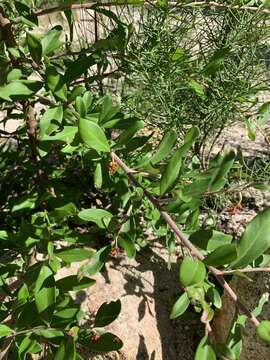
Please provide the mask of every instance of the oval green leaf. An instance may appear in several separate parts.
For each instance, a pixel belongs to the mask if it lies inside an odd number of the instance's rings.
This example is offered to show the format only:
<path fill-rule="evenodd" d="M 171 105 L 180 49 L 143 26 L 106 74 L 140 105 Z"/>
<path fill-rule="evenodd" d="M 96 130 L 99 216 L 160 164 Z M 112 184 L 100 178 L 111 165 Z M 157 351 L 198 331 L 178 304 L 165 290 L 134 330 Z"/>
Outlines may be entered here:
<path fill-rule="evenodd" d="M 153 156 L 151 160 L 151 162 L 153 165 L 158 163 L 166 157 L 170 152 L 174 146 L 176 142 L 177 138 L 177 133 L 173 130 L 169 130 L 164 136 L 161 142 L 160 143 L 156 153 Z"/>
<path fill-rule="evenodd" d="M 182 315 L 187 309 L 190 303 L 190 301 L 186 292 L 184 293 L 183 293 L 175 303 L 173 306 L 170 316 L 170 319 L 174 319 Z"/>
<path fill-rule="evenodd" d="M 205 337 L 203 337 L 198 346 L 195 355 L 195 360 L 216 360 L 216 355 L 213 348 L 209 343 L 208 338 L 206 335 Z"/>
<path fill-rule="evenodd" d="M 119 299 L 116 301 L 112 301 L 109 303 L 103 303 L 98 310 L 95 319 L 94 323 L 95 327 L 103 327 L 110 324 L 112 322 L 117 318 L 120 313 L 121 309 L 121 303 Z"/>
<path fill-rule="evenodd" d="M 265 321 L 261 321 L 259 325 L 256 329 L 256 333 L 259 338 L 263 341 L 267 343 L 270 343 L 270 321 L 263 320 Z"/>
<path fill-rule="evenodd" d="M 79 131 L 81 138 L 85 145 L 98 151 L 104 152 L 108 152 L 111 150 L 104 132 L 97 124 L 89 120 L 82 118 L 80 118 L 79 123 Z"/>
<path fill-rule="evenodd" d="M 197 259 L 193 259 L 190 257 L 186 256 L 183 260 L 180 266 L 179 273 L 179 278 L 181 283 L 184 287 L 188 287 L 197 284 L 201 283 L 204 281 L 206 274 L 206 269 L 204 263 Z"/>
<path fill-rule="evenodd" d="M 239 245 L 237 247 L 237 259 L 232 265 L 233 268 L 240 268 L 245 267 L 250 264 L 256 259 L 264 253 L 270 246 L 270 208 L 269 208 L 259 213 L 248 225 L 246 229 L 242 237 L 241 237 Z"/>
<path fill-rule="evenodd" d="M 227 244 L 229 245 L 220 246 L 220 247 L 216 249 L 205 258 L 204 263 L 211 266 L 216 266 L 216 267 L 225 265 L 230 264 L 235 260 L 237 256 L 236 249 L 236 245 L 234 244 Z"/>

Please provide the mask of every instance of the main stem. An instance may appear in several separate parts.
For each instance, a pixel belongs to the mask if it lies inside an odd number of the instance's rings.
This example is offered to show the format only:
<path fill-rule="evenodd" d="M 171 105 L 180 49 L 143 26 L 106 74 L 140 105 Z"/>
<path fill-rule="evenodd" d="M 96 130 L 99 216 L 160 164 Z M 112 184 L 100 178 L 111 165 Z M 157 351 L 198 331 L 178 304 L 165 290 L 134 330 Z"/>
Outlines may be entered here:
<path fill-rule="evenodd" d="M 138 182 L 134 176 L 134 171 L 130 168 L 113 152 L 111 152 L 111 156 L 113 160 L 119 165 L 126 174 L 131 182 L 134 186 L 142 188 L 144 194 L 149 201 L 157 208 L 160 213 L 160 215 L 165 221 L 171 229 L 172 231 L 184 246 L 189 249 L 194 256 L 200 260 L 204 260 L 204 256 L 189 240 L 181 231 L 178 226 L 167 212 L 163 210 L 157 199 L 147 190 Z M 209 271 L 213 274 L 219 283 L 222 287 L 229 295 L 235 303 L 240 311 L 247 316 L 256 328 L 259 324 L 259 321 L 249 310 L 244 304 L 240 302 L 237 295 L 223 277 L 221 271 L 214 267 L 208 266 Z"/>

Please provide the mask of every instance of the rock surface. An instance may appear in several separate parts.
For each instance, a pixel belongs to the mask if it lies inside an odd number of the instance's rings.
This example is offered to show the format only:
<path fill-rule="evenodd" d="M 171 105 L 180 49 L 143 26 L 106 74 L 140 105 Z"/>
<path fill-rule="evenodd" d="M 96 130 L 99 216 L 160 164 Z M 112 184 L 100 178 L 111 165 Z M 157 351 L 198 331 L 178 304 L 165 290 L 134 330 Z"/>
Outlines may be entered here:
<path fill-rule="evenodd" d="M 91 319 L 103 302 L 108 302 L 119 298 L 123 306 L 119 316 L 107 329 L 119 336 L 125 342 L 121 352 L 104 355 L 96 354 L 89 357 L 94 360 L 106 359 L 139 360 L 174 360 L 178 359 L 193 360 L 195 348 L 202 334 L 200 324 L 195 320 L 182 320 L 172 321 L 169 317 L 172 306 L 179 296 L 181 291 L 178 278 L 178 269 L 179 263 L 176 258 L 172 259 L 172 268 L 169 272 L 166 266 L 167 255 L 162 244 L 153 244 L 153 248 L 142 252 L 136 256 L 136 260 L 123 257 L 107 264 L 105 270 L 96 276 L 97 284 L 84 291 L 79 292 L 76 296 L 78 301 L 82 302 L 82 306 L 88 317 L 87 322 L 92 323 Z M 66 276 L 77 271 L 78 264 L 62 271 L 59 276 Z"/>

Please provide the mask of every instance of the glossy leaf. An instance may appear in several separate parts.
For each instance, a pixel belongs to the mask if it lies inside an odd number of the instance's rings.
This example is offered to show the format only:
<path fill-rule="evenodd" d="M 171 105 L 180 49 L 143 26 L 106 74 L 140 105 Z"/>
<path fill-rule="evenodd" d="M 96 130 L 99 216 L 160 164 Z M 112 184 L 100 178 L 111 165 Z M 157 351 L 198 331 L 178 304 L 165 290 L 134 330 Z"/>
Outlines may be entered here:
<path fill-rule="evenodd" d="M 186 292 L 184 292 L 179 298 L 173 306 L 170 316 L 170 319 L 174 319 L 182 315 L 187 309 L 190 304 L 190 301 L 188 296 Z"/>
<path fill-rule="evenodd" d="M 234 151 L 231 151 L 223 157 L 221 162 L 213 172 L 213 174 L 210 181 L 208 186 L 208 190 L 214 192 L 218 191 L 222 189 L 225 183 L 225 176 L 227 175 L 233 164 L 235 159 L 235 155 Z"/>
<path fill-rule="evenodd" d="M 160 143 L 158 148 L 156 152 L 151 159 L 151 163 L 153 164 L 157 164 L 158 163 L 169 155 L 170 152 L 174 146 L 176 142 L 177 138 L 177 133 L 173 130 L 169 130 L 164 136 L 161 142 Z"/>
<path fill-rule="evenodd" d="M 241 238 L 238 246 L 237 247 L 237 259 L 231 266 L 234 268 L 239 268 L 244 267 L 252 263 L 256 259 L 264 253 L 270 246 L 270 209 L 266 209 L 258 214 L 247 226 L 245 231 Z"/>
<path fill-rule="evenodd" d="M 102 125 L 111 120 L 118 112 L 120 108 L 119 106 L 114 106 L 112 102 L 112 98 L 110 96 L 106 96 L 103 101 L 101 110 L 100 117 L 99 121 L 101 125 Z"/>
<path fill-rule="evenodd" d="M 89 263 L 84 265 L 80 268 L 78 273 L 80 278 L 81 278 L 86 275 L 91 276 L 95 274 L 101 270 L 105 263 L 107 259 L 110 249 L 110 247 L 103 247 L 93 255 Z"/>
<path fill-rule="evenodd" d="M 6 85 L 2 86 L 0 86 L 0 96 L 3 100 L 12 101 L 12 99 L 26 98 L 32 95 L 41 89 L 42 85 L 42 82 L 31 80 L 15 80 L 13 81 L 12 81 Z"/>
<path fill-rule="evenodd" d="M 91 249 L 81 248 L 73 248 L 71 249 L 63 250 L 59 252 L 57 252 L 54 254 L 62 260 L 69 263 L 73 262 L 77 262 L 89 259 L 95 254 L 95 251 Z"/>
<path fill-rule="evenodd" d="M 51 90 L 56 99 L 64 100 L 64 102 L 67 98 L 67 88 L 65 82 L 64 84 L 64 79 L 62 75 L 57 71 L 56 67 L 50 65 L 46 67 L 45 76 L 46 89 Z"/>
<path fill-rule="evenodd" d="M 74 80 L 78 78 L 89 69 L 89 68 L 97 63 L 97 59 L 93 56 L 91 55 L 87 57 L 85 56 L 80 57 L 69 65 L 68 66 L 65 73 L 64 78 L 65 83 L 69 83 Z"/>
<path fill-rule="evenodd" d="M 94 326 L 97 327 L 103 327 L 110 324 L 112 322 L 117 318 L 120 313 L 121 309 L 121 304 L 120 300 L 116 300 L 118 301 L 112 301 L 109 303 L 103 303 L 98 310 L 97 313 L 95 317 Z"/>
<path fill-rule="evenodd" d="M 207 336 L 204 336 L 200 342 L 196 350 L 195 356 L 195 360 L 216 360 L 216 355 L 213 348 L 210 344 Z"/>
<path fill-rule="evenodd" d="M 125 145 L 130 141 L 137 131 L 138 131 L 144 127 L 144 122 L 142 121 L 135 121 L 128 129 L 123 131 L 116 141 L 116 145 L 117 147 Z"/>
<path fill-rule="evenodd" d="M 42 47 L 41 43 L 39 39 L 36 35 L 29 33 L 27 35 L 27 43 L 30 54 L 33 60 L 37 63 L 38 63 L 41 61 L 42 55 Z"/>
<path fill-rule="evenodd" d="M 71 336 L 67 336 L 61 343 L 56 353 L 53 358 L 55 360 L 74 360 L 76 359 L 76 355 L 74 338 Z"/>
<path fill-rule="evenodd" d="M 128 257 L 130 258 L 134 258 L 136 254 L 136 248 L 133 240 L 127 235 L 128 236 L 123 236 L 119 237 L 118 242 L 121 247 L 126 251 Z"/>
<path fill-rule="evenodd" d="M 13 330 L 9 327 L 7 325 L 1 324 L 0 325 L 0 338 L 11 335 L 13 332 Z"/>
<path fill-rule="evenodd" d="M 62 121 L 63 117 L 63 107 L 61 106 L 57 106 L 47 109 L 40 119 L 40 124 L 39 122 L 40 130 L 40 138 L 42 139 L 45 134 L 50 135 L 51 131 L 53 131 L 55 127 L 57 128 Z M 57 123 L 55 125 L 54 121 L 55 122 Z M 53 126 L 50 125 L 53 123 Z"/>
<path fill-rule="evenodd" d="M 78 128 L 75 126 L 64 126 L 63 130 L 59 132 L 54 135 L 44 135 L 42 139 L 42 141 L 47 142 L 63 142 L 69 144 L 73 141 L 78 131 Z"/>
<path fill-rule="evenodd" d="M 47 329 L 45 328 L 43 329 L 36 330 L 33 332 L 37 335 L 47 339 L 51 339 L 56 337 L 60 337 L 64 336 L 64 333 L 61 331 L 57 329 L 51 329 L 53 328 Z"/>
<path fill-rule="evenodd" d="M 96 282 L 96 280 L 86 277 L 84 277 L 80 279 L 75 275 L 71 275 L 66 277 L 59 279 L 61 280 L 56 281 L 56 287 L 61 291 L 59 292 L 78 291 L 87 288 L 94 285 Z"/>
<path fill-rule="evenodd" d="M 95 186 L 97 189 L 101 189 L 103 180 L 102 171 L 102 165 L 101 163 L 97 163 L 96 168 L 94 174 L 94 182 Z"/>
<path fill-rule="evenodd" d="M 174 186 L 179 177 L 182 164 L 182 159 L 183 157 L 191 147 L 194 142 L 199 135 L 199 131 L 197 127 L 193 127 L 193 128 L 189 130 L 184 139 L 184 143 L 174 154 L 166 167 L 161 179 L 160 186 L 160 194 L 162 195 L 171 190 Z"/>
<path fill-rule="evenodd" d="M 189 86 L 199 97 L 204 98 L 206 97 L 205 92 L 203 85 L 202 85 L 195 80 L 193 79 L 191 80 L 190 80 L 188 84 Z"/>
<path fill-rule="evenodd" d="M 37 309 L 43 318 L 47 321 L 51 318 L 54 308 L 56 298 L 56 294 L 54 278 L 51 270 L 46 266 L 42 266 L 38 278 L 36 282 L 35 291 L 35 301 Z"/>
<path fill-rule="evenodd" d="M 61 46 L 62 44 L 60 41 L 60 37 L 63 29 L 62 28 L 60 25 L 58 25 L 53 28 L 43 37 L 41 41 L 43 52 L 44 55 L 48 55 L 50 54 Z"/>
<path fill-rule="evenodd" d="M 186 287 L 201 283 L 204 281 L 206 274 L 206 269 L 204 263 L 197 259 L 192 259 L 191 257 L 187 256 L 185 256 L 180 266 L 179 272 L 179 276 L 180 282 L 184 287 Z"/>
<path fill-rule="evenodd" d="M 267 343 L 270 343 L 270 321 L 264 320 L 262 321 L 261 321 L 259 325 L 256 329 L 256 333 L 259 338 L 263 341 Z"/>
<path fill-rule="evenodd" d="M 201 229 L 191 234 L 189 238 L 190 241 L 196 246 L 204 250 L 211 251 L 212 251 L 222 246 L 227 245 L 231 243 L 233 238 L 231 235 L 225 234 L 221 232 L 214 230 L 206 229 L 208 230 Z"/>
<path fill-rule="evenodd" d="M 206 256 L 205 260 L 204 258 L 204 263 L 207 265 L 215 266 L 216 267 L 223 266 L 229 264 L 230 264 L 236 259 L 237 255 L 236 248 L 236 244 L 230 244 L 222 246 L 221 246 L 214 250 L 213 252 Z"/>
<path fill-rule="evenodd" d="M 92 209 L 87 209 L 83 210 L 78 213 L 78 217 L 83 220 L 89 222 L 93 222 L 97 224 L 100 228 L 105 228 L 109 221 L 113 216 L 111 213 L 105 210 L 101 209 L 91 208 Z"/>
<path fill-rule="evenodd" d="M 79 131 L 81 138 L 85 145 L 98 151 L 104 152 L 108 152 L 110 151 L 110 147 L 104 132 L 97 124 L 89 120 L 82 118 L 80 118 L 79 123 Z"/>

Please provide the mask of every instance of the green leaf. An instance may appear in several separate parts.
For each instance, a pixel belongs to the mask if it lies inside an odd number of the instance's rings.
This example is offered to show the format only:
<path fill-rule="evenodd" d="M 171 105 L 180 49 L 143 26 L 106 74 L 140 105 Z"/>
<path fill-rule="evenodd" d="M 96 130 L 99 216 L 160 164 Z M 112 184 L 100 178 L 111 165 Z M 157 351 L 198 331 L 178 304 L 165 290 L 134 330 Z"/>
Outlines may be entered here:
<path fill-rule="evenodd" d="M 264 320 L 262 321 L 261 321 L 259 325 L 256 329 L 256 333 L 259 338 L 263 341 L 267 343 L 270 343 L 270 321 Z"/>
<path fill-rule="evenodd" d="M 59 132 L 54 135 L 44 135 L 42 141 L 45 142 L 50 142 L 55 141 L 64 142 L 68 144 L 70 144 L 74 139 L 78 131 L 78 130 L 77 126 L 64 126 L 63 130 Z"/>
<path fill-rule="evenodd" d="M 257 317 L 261 314 L 263 310 L 263 306 L 267 303 L 268 303 L 269 299 L 269 293 L 267 292 L 265 293 L 263 293 L 260 299 L 258 304 L 254 310 L 253 309 L 252 314 L 256 317 Z"/>
<path fill-rule="evenodd" d="M 0 86 L 0 98 L 1 98 L 8 101 L 12 101 L 12 99 L 14 99 L 27 98 L 40 90 L 42 86 L 42 82 L 31 80 L 16 80 L 12 81 L 6 85 L 2 86 Z"/>
<path fill-rule="evenodd" d="M 65 83 L 69 83 L 81 76 L 83 73 L 87 72 L 90 67 L 96 64 L 98 60 L 96 56 L 91 55 L 87 57 L 85 56 L 80 57 L 69 65 L 66 70 L 64 77 Z"/>
<path fill-rule="evenodd" d="M 113 106 L 112 99 L 110 96 L 106 96 L 103 101 L 100 115 L 99 122 L 102 126 L 104 124 L 113 118 L 118 112 L 120 108 L 119 106 Z"/>
<path fill-rule="evenodd" d="M 186 292 L 184 292 L 174 304 L 170 314 L 170 319 L 174 319 L 182 315 L 187 309 L 190 304 L 190 301 L 188 296 Z"/>
<path fill-rule="evenodd" d="M 133 136 L 134 136 L 136 132 L 143 128 L 145 124 L 144 123 L 143 121 L 134 121 L 134 123 L 126 130 L 122 132 L 120 136 L 116 139 L 116 147 L 119 147 L 128 144 L 129 140 L 130 142 Z"/>
<path fill-rule="evenodd" d="M 175 51 L 170 57 L 172 61 L 176 61 L 182 58 L 184 54 L 184 49 L 182 48 L 177 47 Z"/>
<path fill-rule="evenodd" d="M 88 112 L 91 108 L 93 100 L 93 96 L 91 92 L 90 91 L 86 91 L 83 95 L 82 99 L 85 106 L 86 112 L 87 114 Z"/>
<path fill-rule="evenodd" d="M 188 84 L 191 89 L 200 97 L 202 98 L 206 98 L 204 87 L 201 84 L 194 80 L 190 80 Z"/>
<path fill-rule="evenodd" d="M 49 267 L 43 265 L 40 271 L 35 287 L 35 301 L 38 312 L 39 312 L 44 320 L 49 321 L 53 313 L 56 298 L 55 283 L 54 279 L 53 274 Z"/>
<path fill-rule="evenodd" d="M 85 102 L 84 104 L 82 97 L 78 96 L 75 101 L 75 108 L 78 113 L 82 118 L 86 116 L 87 112 L 87 110 L 85 106 Z"/>
<path fill-rule="evenodd" d="M 34 330 L 34 333 L 39 336 L 43 337 L 47 339 L 51 339 L 57 337 L 63 337 L 64 335 L 65 334 L 61 331 L 57 329 L 49 328 L 51 329 L 42 329 Z"/>
<path fill-rule="evenodd" d="M 128 236 L 123 236 L 119 237 L 118 242 L 121 247 L 126 251 L 128 257 L 130 258 L 134 258 L 136 254 L 136 248 L 133 240 L 127 235 Z"/>
<path fill-rule="evenodd" d="M 184 287 L 186 287 L 201 283 L 204 281 L 206 274 L 206 269 L 204 263 L 197 259 L 192 259 L 191 257 L 187 256 L 185 256 L 180 266 L 179 272 L 179 276 L 180 282 Z"/>
<path fill-rule="evenodd" d="M 79 336 L 78 342 L 82 344 L 83 346 L 92 351 L 99 352 L 105 352 L 116 351 L 122 348 L 123 344 L 121 340 L 115 335 L 107 332 L 101 335 L 100 336 L 98 340 L 94 339 L 94 337 L 89 336 L 83 338 Z"/>
<path fill-rule="evenodd" d="M 26 355 L 30 353 L 30 354 L 34 354 L 39 352 L 42 351 L 42 347 L 39 345 L 37 341 L 30 336 L 25 336 L 22 341 L 19 347 L 19 352 L 18 350 L 19 355 L 19 359 L 23 359 L 24 360 L 26 359 Z"/>
<path fill-rule="evenodd" d="M 230 244 L 222 246 L 221 246 L 216 249 L 205 258 L 204 261 L 205 264 L 217 267 L 222 266 L 229 264 L 230 264 L 236 259 L 237 255 L 236 248 L 236 244 Z"/>
<path fill-rule="evenodd" d="M 58 311 L 53 315 L 56 317 L 63 319 L 69 320 L 76 318 L 77 315 L 79 311 L 79 308 L 77 307 L 70 308 L 66 307 L 62 310 Z"/>
<path fill-rule="evenodd" d="M 67 98 L 67 87 L 64 81 L 64 79 L 62 75 L 58 73 L 58 72 L 55 66 L 50 65 L 46 67 L 45 76 L 46 90 L 51 90 L 54 96 L 58 99 L 62 100 L 66 100 Z"/>
<path fill-rule="evenodd" d="M 80 279 L 75 275 L 71 275 L 60 279 L 61 280 L 56 281 L 56 286 L 59 290 L 60 292 L 77 291 L 87 288 L 94 285 L 96 282 L 96 280 L 86 277 L 84 277 Z"/>
<path fill-rule="evenodd" d="M 228 47 L 223 47 L 225 48 L 218 49 L 211 58 L 208 64 L 204 67 L 203 72 L 204 70 L 205 75 L 211 76 L 222 69 L 224 65 L 224 62 L 225 56 L 229 54 L 230 50 Z"/>
<path fill-rule="evenodd" d="M 95 254 L 95 251 L 91 249 L 81 248 L 72 248 L 74 249 L 69 249 L 58 252 L 55 253 L 56 256 L 60 258 L 64 261 L 68 263 L 75 262 L 79 262 L 84 260 L 89 259 Z"/>
<path fill-rule="evenodd" d="M 69 202 L 69 203 L 63 205 L 55 208 L 55 209 L 51 211 L 49 215 L 55 219 L 60 220 L 64 218 L 70 217 L 76 215 L 78 211 L 74 203 L 73 202 Z"/>
<path fill-rule="evenodd" d="M 244 267 L 252 263 L 256 259 L 264 253 L 270 246 L 270 208 L 261 212 L 248 224 L 246 229 L 240 240 L 239 244 L 237 247 L 237 259 L 231 266 L 234 268 L 239 268 Z"/>
<path fill-rule="evenodd" d="M 85 275 L 91 276 L 95 274 L 101 270 L 108 256 L 109 250 L 110 252 L 110 247 L 107 246 L 102 248 L 93 255 L 89 263 L 84 265 L 80 268 L 78 273 L 79 273 L 80 278 Z"/>
<path fill-rule="evenodd" d="M 9 327 L 7 325 L 1 324 L 0 325 L 0 338 L 11 335 L 13 332 L 13 330 Z"/>
<path fill-rule="evenodd" d="M 249 119 L 245 119 L 247 120 L 245 121 L 248 132 L 248 137 L 251 141 L 255 141 L 256 139 L 256 128 L 254 122 L 251 122 L 253 121 Z"/>
<path fill-rule="evenodd" d="M 213 172 L 211 179 L 208 186 L 209 191 L 215 192 L 221 190 L 223 187 L 225 183 L 225 177 L 228 173 L 232 166 L 234 162 L 236 155 L 234 151 L 231 151 L 223 157 L 221 162 Z"/>
<path fill-rule="evenodd" d="M 194 127 L 189 130 L 184 139 L 184 143 L 174 154 L 166 167 L 161 179 L 160 186 L 160 195 L 163 195 L 174 187 L 176 181 L 178 180 L 180 173 L 182 162 L 182 158 L 191 147 L 193 143 L 199 135 L 199 131 L 197 127 Z"/>
<path fill-rule="evenodd" d="M 101 209 L 91 208 L 93 209 L 87 209 L 83 210 L 78 213 L 78 217 L 83 220 L 89 222 L 93 222 L 97 224 L 100 228 L 105 228 L 108 224 L 109 220 L 114 216 L 111 213 L 105 210 Z"/>
<path fill-rule="evenodd" d="M 213 348 L 209 343 L 208 338 L 207 336 L 204 336 L 200 342 L 196 350 L 195 356 L 195 360 L 216 360 L 216 355 Z"/>
<path fill-rule="evenodd" d="M 74 360 L 76 359 L 76 355 L 74 339 L 72 336 L 67 336 L 61 343 L 58 349 L 53 358 L 55 360 Z"/>
<path fill-rule="evenodd" d="M 224 233 L 213 230 L 208 229 L 206 230 L 199 230 L 191 234 L 190 238 L 189 239 L 195 246 L 208 251 L 212 251 L 222 246 L 227 245 L 231 243 L 233 238 L 231 235 L 225 234 Z"/>
<path fill-rule="evenodd" d="M 44 114 L 42 116 L 40 120 L 39 127 L 40 125 L 40 139 L 42 139 L 43 138 L 45 134 L 50 135 L 50 134 L 53 130 L 59 128 L 57 127 L 61 124 L 63 117 L 63 108 L 60 104 L 59 106 L 54 106 L 46 110 Z M 57 123 L 55 125 L 54 121 L 55 122 Z"/>
<path fill-rule="evenodd" d="M 164 136 L 161 142 L 160 143 L 156 153 L 155 153 L 151 159 L 151 163 L 154 165 L 158 163 L 166 157 L 170 152 L 174 146 L 176 142 L 177 138 L 177 133 L 173 130 L 169 130 Z"/>
<path fill-rule="evenodd" d="M 8 73 L 7 78 L 7 82 L 10 82 L 14 80 L 19 80 L 23 75 L 22 70 L 20 69 L 15 68 L 13 69 Z"/>
<path fill-rule="evenodd" d="M 95 317 L 94 326 L 97 327 L 103 327 L 110 324 L 112 322 L 117 318 L 120 313 L 121 309 L 121 304 L 120 300 L 116 300 L 118 301 L 112 301 L 109 303 L 103 303 L 98 310 L 97 313 Z"/>
<path fill-rule="evenodd" d="M 97 124 L 89 120 L 82 118 L 80 118 L 79 123 L 79 132 L 82 140 L 85 144 L 85 145 L 98 151 L 104 152 L 108 152 L 111 150 L 104 132 Z"/>
<path fill-rule="evenodd" d="M 29 33 L 28 33 L 26 38 L 29 51 L 32 58 L 37 64 L 40 63 L 42 56 L 42 46 L 40 41 L 38 37 L 33 34 Z"/>
<path fill-rule="evenodd" d="M 38 195 L 37 193 L 33 193 L 24 196 L 18 199 L 17 198 L 15 205 L 14 202 L 11 211 L 13 213 L 20 211 L 34 209 L 36 206 Z"/>
<path fill-rule="evenodd" d="M 97 189 L 101 189 L 102 187 L 103 180 L 102 169 L 102 165 L 99 161 L 99 163 L 97 163 L 96 168 L 94 174 L 94 182 L 95 186 Z"/>
<path fill-rule="evenodd" d="M 58 25 L 53 28 L 43 37 L 41 41 L 42 49 L 44 55 L 48 55 L 50 54 L 61 46 L 62 44 L 60 41 L 60 37 L 63 29 L 62 28 L 60 25 Z"/>

